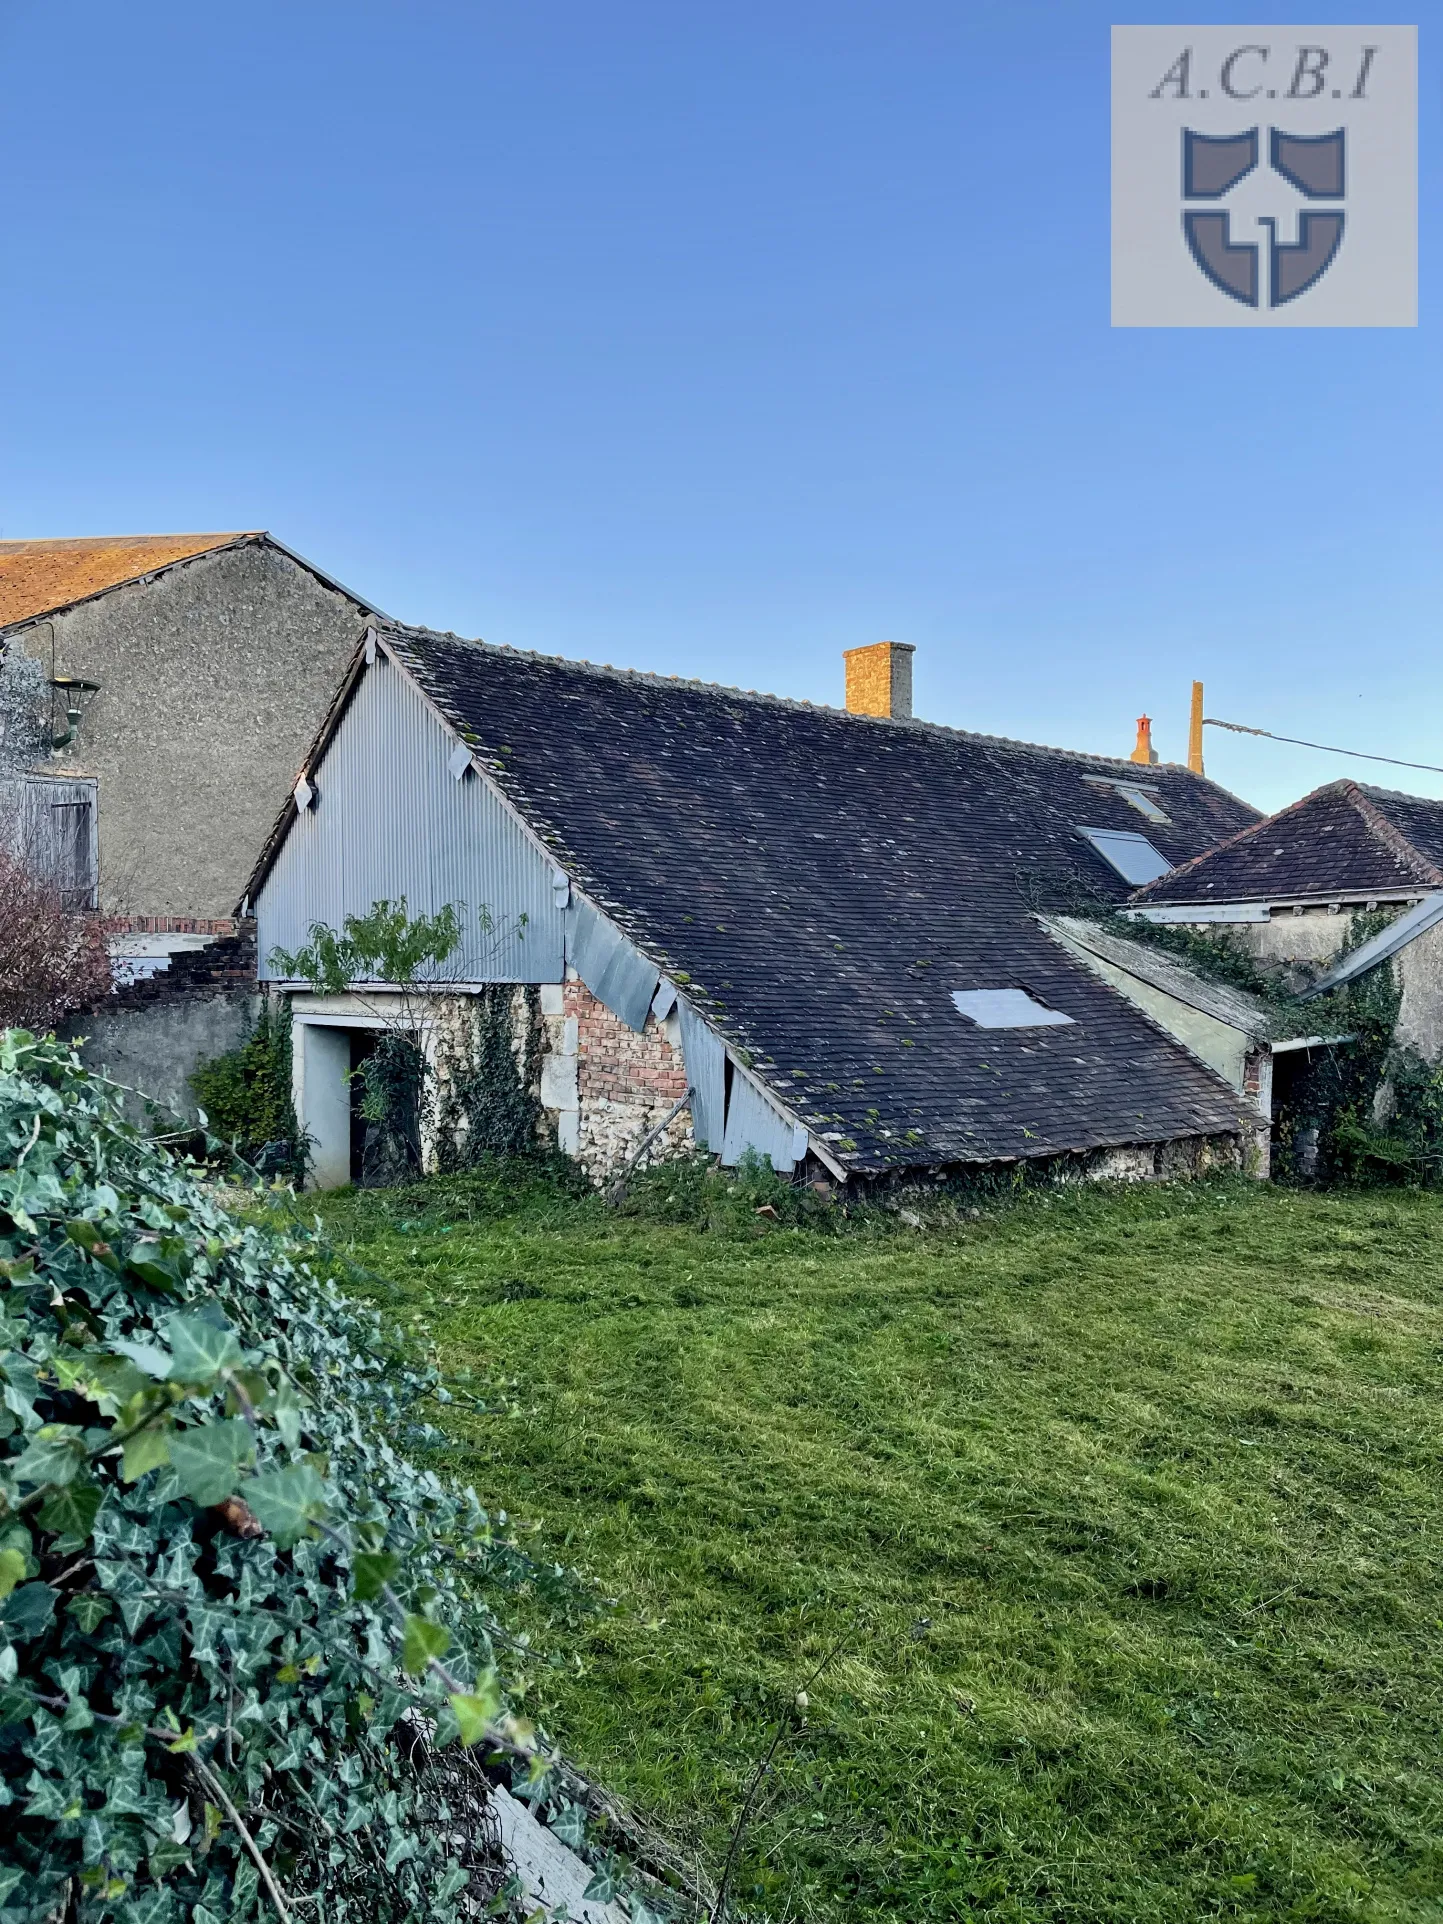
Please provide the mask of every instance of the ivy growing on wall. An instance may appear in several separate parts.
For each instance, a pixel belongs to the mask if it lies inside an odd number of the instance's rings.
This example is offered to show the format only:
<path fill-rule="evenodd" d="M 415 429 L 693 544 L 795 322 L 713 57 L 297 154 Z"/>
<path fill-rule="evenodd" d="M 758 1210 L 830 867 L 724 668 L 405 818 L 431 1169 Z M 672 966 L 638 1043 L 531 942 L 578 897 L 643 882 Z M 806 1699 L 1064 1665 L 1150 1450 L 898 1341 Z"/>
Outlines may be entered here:
<path fill-rule="evenodd" d="M 539 1078 L 544 1039 L 538 989 L 528 986 L 516 991 L 510 984 L 492 984 L 467 1001 L 467 1006 L 439 1049 L 439 1097 L 436 1129 L 438 1166 L 449 1173 L 473 1166 L 486 1157 L 535 1153 L 539 1143 Z M 519 994 L 521 1022 L 515 1021 Z"/>
<path fill-rule="evenodd" d="M 1278 1036 L 1307 1031 L 1351 1040 L 1308 1052 L 1291 1071 L 1285 1094 L 1275 1085 L 1278 1119 L 1274 1175 L 1282 1180 L 1353 1185 L 1395 1181 L 1435 1183 L 1443 1179 L 1443 1066 L 1432 1066 L 1395 1039 L 1402 989 L 1393 961 L 1385 961 L 1341 987 L 1304 1002 L 1297 998 L 1313 971 L 1301 964 L 1262 963 L 1222 933 L 1113 917 L 1107 918 L 1115 933 L 1170 953 L 1200 974 L 1251 993 L 1271 1006 Z M 1395 921 L 1397 909 L 1353 914 L 1338 954 L 1349 955 Z"/>

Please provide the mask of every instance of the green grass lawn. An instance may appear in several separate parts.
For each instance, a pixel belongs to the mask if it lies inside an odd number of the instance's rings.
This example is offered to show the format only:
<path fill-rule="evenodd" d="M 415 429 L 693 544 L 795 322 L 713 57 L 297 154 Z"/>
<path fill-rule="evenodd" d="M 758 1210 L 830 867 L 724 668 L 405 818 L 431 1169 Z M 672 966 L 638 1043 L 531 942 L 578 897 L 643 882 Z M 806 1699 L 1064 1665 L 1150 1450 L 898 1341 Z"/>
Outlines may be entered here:
<path fill-rule="evenodd" d="M 738 1909 L 775 1920 L 1443 1919 L 1443 1598 L 1439 1582 L 1443 1202 L 1406 1192 L 1327 1198 L 1234 1184 L 1037 1196 L 948 1231 L 692 1228 L 608 1216 L 598 1203 L 478 1184 L 330 1198 L 322 1209 L 338 1241 L 389 1279 L 391 1307 L 423 1313 L 448 1367 L 515 1382 L 506 1409 L 449 1411 L 451 1465 L 490 1501 L 540 1523 L 539 1544 L 597 1577 L 616 1607 L 585 1626 L 530 1707 L 584 1768 L 719 1867 L 747 1779 L 807 1673 L 838 1646 L 764 1787 L 739 1854 Z"/>

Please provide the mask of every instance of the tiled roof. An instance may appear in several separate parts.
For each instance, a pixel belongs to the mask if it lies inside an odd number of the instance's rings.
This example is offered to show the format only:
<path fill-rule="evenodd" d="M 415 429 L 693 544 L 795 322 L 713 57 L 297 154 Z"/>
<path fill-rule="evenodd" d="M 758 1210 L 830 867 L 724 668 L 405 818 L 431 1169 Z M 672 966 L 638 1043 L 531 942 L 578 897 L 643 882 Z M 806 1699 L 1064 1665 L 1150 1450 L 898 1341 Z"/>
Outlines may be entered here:
<path fill-rule="evenodd" d="M 1139 906 L 1318 899 L 1443 887 L 1443 803 L 1378 789 L 1345 779 L 1320 788 L 1286 809 L 1251 826 L 1213 850 L 1138 890 L 1132 899 Z"/>
<path fill-rule="evenodd" d="M 156 570 L 244 539 L 243 533 L 196 534 L 0 541 L 0 628 L 58 611 L 90 596 Z"/>
<path fill-rule="evenodd" d="M 379 631 L 567 870 L 661 966 L 842 1160 L 861 1168 L 1014 1158 L 1237 1129 L 1238 1105 L 1224 1085 L 1044 933 L 1035 912 L 1125 899 L 1128 888 L 1077 832 L 1078 824 L 1140 830 L 1177 862 L 1237 831 L 1252 815 L 1235 797 L 1178 767 L 1151 768 L 1008 742 L 919 723 L 895 723 L 719 688 L 513 652 L 419 630 L 383 626 Z M 1011 986 L 1075 1018 L 1071 1026 L 983 1031 L 957 1013 L 953 990 Z M 1169 820 L 1150 824 L 1106 784 L 1113 780 L 1152 787 Z"/>

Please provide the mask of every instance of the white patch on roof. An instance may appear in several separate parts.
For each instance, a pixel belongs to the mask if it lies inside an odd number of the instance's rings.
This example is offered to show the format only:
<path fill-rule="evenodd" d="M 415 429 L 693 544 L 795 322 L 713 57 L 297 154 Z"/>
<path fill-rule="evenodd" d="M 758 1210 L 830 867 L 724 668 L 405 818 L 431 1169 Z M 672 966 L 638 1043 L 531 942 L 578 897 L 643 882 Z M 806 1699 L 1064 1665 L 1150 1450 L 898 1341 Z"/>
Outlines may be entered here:
<path fill-rule="evenodd" d="M 1049 1008 L 1021 989 L 1010 988 L 952 991 L 952 1000 L 960 1013 L 979 1027 L 994 1029 L 1073 1025 L 1074 1018 L 1060 1011 Z"/>

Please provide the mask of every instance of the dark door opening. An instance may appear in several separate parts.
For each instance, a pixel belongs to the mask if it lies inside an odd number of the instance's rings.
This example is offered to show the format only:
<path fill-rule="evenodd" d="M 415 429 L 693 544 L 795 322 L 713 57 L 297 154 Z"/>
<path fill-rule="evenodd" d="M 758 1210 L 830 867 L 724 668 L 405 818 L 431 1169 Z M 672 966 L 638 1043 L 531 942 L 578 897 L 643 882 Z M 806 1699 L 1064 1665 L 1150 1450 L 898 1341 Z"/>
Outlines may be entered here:
<path fill-rule="evenodd" d="M 356 1185 L 385 1187 L 416 1180 L 421 1173 L 421 1120 L 423 1063 L 417 1037 L 399 1030 L 350 1030 L 350 1180 Z M 378 1117 L 375 1102 L 384 1105 L 386 1113 Z M 366 1067 L 375 1061 L 375 1068 L 368 1082 Z"/>
<path fill-rule="evenodd" d="M 1271 1165 L 1274 1176 L 1311 1182 L 1317 1174 L 1320 1135 L 1317 1080 L 1313 1050 L 1304 1048 L 1275 1052 L 1273 1059 L 1271 1147 Z"/>
<path fill-rule="evenodd" d="M 367 1131 L 372 1126 L 364 1114 L 366 1087 L 363 1066 L 374 1054 L 379 1037 L 377 1031 L 352 1029 L 349 1033 L 350 1051 L 350 1077 L 348 1085 L 350 1104 L 350 1150 L 349 1173 L 352 1184 L 361 1184 L 365 1178 Z"/>

